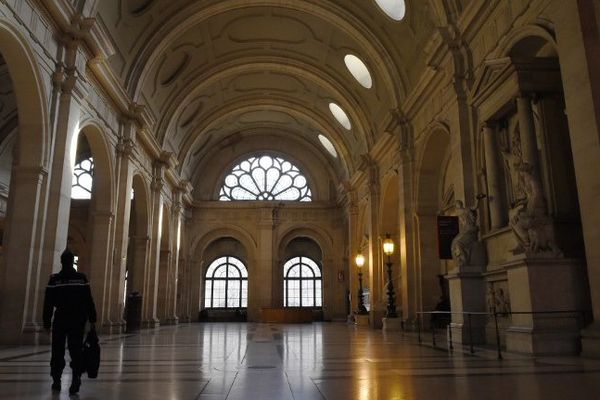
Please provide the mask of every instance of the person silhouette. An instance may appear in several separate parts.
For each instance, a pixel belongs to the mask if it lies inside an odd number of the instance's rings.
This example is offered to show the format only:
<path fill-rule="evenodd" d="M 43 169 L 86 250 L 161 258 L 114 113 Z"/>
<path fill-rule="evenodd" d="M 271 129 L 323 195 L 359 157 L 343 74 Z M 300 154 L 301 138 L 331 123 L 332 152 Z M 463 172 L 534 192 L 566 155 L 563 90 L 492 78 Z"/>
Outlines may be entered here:
<path fill-rule="evenodd" d="M 61 378 L 65 363 L 65 341 L 67 342 L 71 359 L 72 380 L 68 393 L 73 394 L 78 393 L 81 383 L 81 375 L 83 371 L 83 359 L 82 355 L 83 339 L 86 322 L 89 321 L 92 329 L 95 329 L 96 315 L 95 305 L 92 297 L 89 282 L 85 274 L 77 272 L 74 267 L 74 254 L 67 248 L 60 257 L 62 267 L 61 271 L 51 275 L 45 293 L 43 317 L 44 329 L 52 334 L 51 374 L 53 381 L 51 389 L 58 392 L 61 390 Z"/>

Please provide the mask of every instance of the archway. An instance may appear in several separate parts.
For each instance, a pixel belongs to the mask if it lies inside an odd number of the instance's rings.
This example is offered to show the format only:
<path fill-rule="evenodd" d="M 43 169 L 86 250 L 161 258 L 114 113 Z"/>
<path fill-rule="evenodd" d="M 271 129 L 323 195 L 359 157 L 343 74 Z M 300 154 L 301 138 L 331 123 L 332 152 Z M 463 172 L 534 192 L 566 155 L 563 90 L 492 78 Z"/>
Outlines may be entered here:
<path fill-rule="evenodd" d="M 443 211 L 443 189 L 444 167 L 448 168 L 443 161 L 448 159 L 450 150 L 450 134 L 442 129 L 436 129 L 430 133 L 421 156 L 421 162 L 418 171 L 418 180 L 415 222 L 416 236 L 418 240 L 418 276 L 416 280 L 418 297 L 418 309 L 425 311 L 433 310 L 443 294 L 443 290 L 440 286 L 440 276 L 446 272 L 438 256 L 437 225 L 437 216 Z"/>
<path fill-rule="evenodd" d="M 247 311 L 251 293 L 249 289 L 251 276 L 246 248 L 240 241 L 232 237 L 220 237 L 210 243 L 202 253 L 202 257 L 200 293 L 200 321 L 245 321 L 247 317 Z"/>
<path fill-rule="evenodd" d="M 110 267 L 110 244 L 111 228 L 113 221 L 112 182 L 113 171 L 111 159 L 109 155 L 103 133 L 97 126 L 90 124 L 84 126 L 77 136 L 77 146 L 73 159 L 73 173 L 71 191 L 71 202 L 69 218 L 69 229 L 67 246 L 71 248 L 77 258 L 77 266 L 78 270 L 87 274 L 90 280 L 92 291 L 98 311 L 98 322 L 102 324 L 109 322 L 107 312 L 111 302 L 109 296 L 119 296 L 118 291 L 112 292 L 108 291 L 110 277 L 107 272 Z"/>
<path fill-rule="evenodd" d="M 147 266 L 148 261 L 149 231 L 149 208 L 148 191 L 143 177 L 139 174 L 135 174 L 132 180 L 129 231 L 125 276 L 125 285 L 124 296 L 129 296 L 133 294 L 140 294 L 143 302 L 149 301 L 147 294 L 144 291 L 144 276 Z"/>
<path fill-rule="evenodd" d="M 30 49 L 27 40 L 15 28 L 0 19 L 0 84 L 2 88 L 4 105 L 0 120 L 2 156 L 2 181 L 4 185 L 0 207 L 3 211 L 2 230 L 0 289 L 1 296 L 0 321 L 0 341 L 7 343 L 19 341 L 25 325 L 35 326 L 41 315 L 41 305 L 38 300 L 43 292 L 45 284 L 45 277 L 40 279 L 39 263 L 35 261 L 40 257 L 39 244 L 42 232 L 44 214 L 43 199 L 47 178 L 45 170 L 48 166 L 49 123 L 47 117 L 46 95 L 40 74 L 36 67 L 36 57 Z"/>

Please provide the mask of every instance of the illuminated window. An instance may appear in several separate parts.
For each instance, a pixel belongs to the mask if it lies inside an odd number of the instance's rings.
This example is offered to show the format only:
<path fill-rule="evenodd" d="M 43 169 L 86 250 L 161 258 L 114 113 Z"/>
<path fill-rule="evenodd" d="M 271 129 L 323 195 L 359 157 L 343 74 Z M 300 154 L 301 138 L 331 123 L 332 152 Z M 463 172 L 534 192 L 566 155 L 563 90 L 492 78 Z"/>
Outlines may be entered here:
<path fill-rule="evenodd" d="M 334 158 L 338 158 L 337 152 L 334 146 L 328 138 L 323 135 L 319 134 L 318 138 L 322 145 Z"/>
<path fill-rule="evenodd" d="M 364 87 L 368 89 L 372 88 L 372 78 L 370 73 L 368 69 L 362 60 L 356 56 L 351 54 L 347 54 L 344 58 L 345 63 L 349 71 L 356 80 Z"/>
<path fill-rule="evenodd" d="M 391 18 L 397 21 L 399 21 L 403 19 L 405 15 L 406 11 L 406 5 L 404 0 L 375 0 L 378 6 Z"/>
<path fill-rule="evenodd" d="M 247 308 L 248 280 L 248 276 L 246 266 L 240 260 L 234 257 L 226 256 L 217 259 L 211 263 L 207 270 L 205 277 L 205 300 L 204 304 L 205 308 Z"/>
<path fill-rule="evenodd" d="M 92 192 L 93 176 L 94 167 L 93 158 L 92 157 L 83 160 L 75 165 L 72 178 L 72 188 L 71 199 L 91 199 Z"/>
<path fill-rule="evenodd" d="M 344 110 L 338 105 L 335 103 L 330 103 L 329 106 L 331 112 L 334 117 L 346 130 L 350 130 L 352 127 L 352 125 L 348 116 Z"/>
<path fill-rule="evenodd" d="M 284 307 L 322 307 L 322 286 L 321 271 L 318 265 L 312 259 L 305 257 L 294 257 L 286 262 L 283 269 L 284 277 Z"/>
<path fill-rule="evenodd" d="M 312 194 L 305 177 L 296 166 L 281 158 L 266 155 L 258 157 L 252 157 L 235 166 L 225 179 L 219 194 L 219 201 L 244 200 L 252 200 L 267 201 L 280 200 L 308 202 L 312 201 Z"/>

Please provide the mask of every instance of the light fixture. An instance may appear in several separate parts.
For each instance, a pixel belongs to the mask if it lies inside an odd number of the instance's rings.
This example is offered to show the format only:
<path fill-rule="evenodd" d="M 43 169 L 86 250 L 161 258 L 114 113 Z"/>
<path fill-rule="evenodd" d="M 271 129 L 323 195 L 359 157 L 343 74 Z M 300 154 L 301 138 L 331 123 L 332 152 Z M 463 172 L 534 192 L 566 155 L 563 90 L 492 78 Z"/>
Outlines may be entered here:
<path fill-rule="evenodd" d="M 355 262 L 358 268 L 359 285 L 358 296 L 358 309 L 357 314 L 363 315 L 368 314 L 368 312 L 364 304 L 364 299 L 362 283 L 362 268 L 365 263 L 365 257 L 360 253 L 358 253 L 355 258 Z"/>
<path fill-rule="evenodd" d="M 394 253 L 394 243 L 389 234 L 386 232 L 386 238 L 383 242 L 383 250 L 387 257 L 387 276 L 388 274 L 387 292 L 388 300 L 386 314 L 386 318 L 397 318 L 396 308 L 395 301 L 395 293 L 393 284 L 392 273 L 392 264 L 390 256 Z"/>
<path fill-rule="evenodd" d="M 389 234 L 386 234 L 386 238 L 383 242 L 383 247 L 384 255 L 385 253 L 388 257 L 392 255 L 394 251 L 394 247 L 395 247 L 393 240 L 391 239 Z"/>
<path fill-rule="evenodd" d="M 355 258 L 355 262 L 359 269 L 363 267 L 365 263 L 365 257 L 360 253 L 358 254 L 357 254 Z"/>

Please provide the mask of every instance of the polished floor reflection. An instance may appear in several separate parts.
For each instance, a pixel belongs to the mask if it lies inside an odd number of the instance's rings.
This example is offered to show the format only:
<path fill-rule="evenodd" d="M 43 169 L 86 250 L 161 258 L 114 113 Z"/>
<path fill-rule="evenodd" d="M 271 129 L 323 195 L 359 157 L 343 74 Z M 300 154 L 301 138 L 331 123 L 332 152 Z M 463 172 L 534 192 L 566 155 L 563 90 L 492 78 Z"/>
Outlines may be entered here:
<path fill-rule="evenodd" d="M 138 335 L 103 338 L 103 359 L 98 380 L 84 379 L 79 399 L 158 399 L 162 400 L 247 399 L 307 400 L 312 399 L 357 399 L 361 400 L 416 399 L 600 399 L 600 361 L 580 358 L 536 358 L 507 354 L 502 361 L 495 360 L 495 352 L 480 351 L 473 356 L 456 351 L 452 354 L 416 344 L 414 339 L 339 323 L 318 323 L 302 325 L 288 325 L 217 323 L 213 324 L 188 324 L 145 331 Z M 63 376 L 63 392 L 59 395 L 51 395 L 48 361 L 50 357 L 48 345 L 0 350 L 0 399 L 67 399 L 70 376 Z"/>

